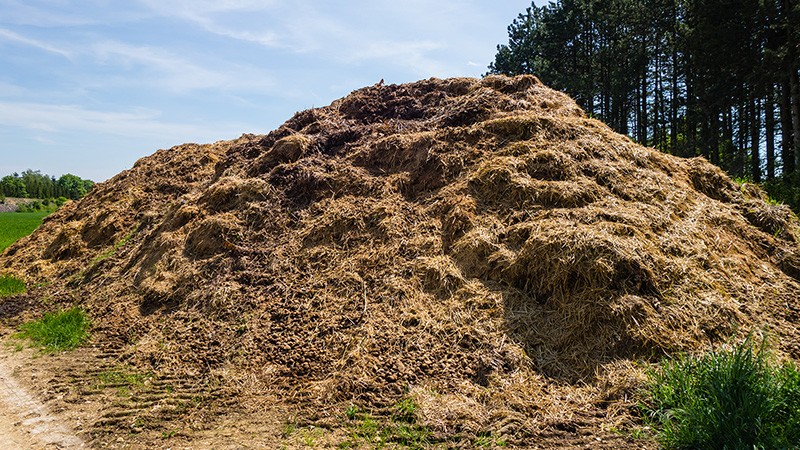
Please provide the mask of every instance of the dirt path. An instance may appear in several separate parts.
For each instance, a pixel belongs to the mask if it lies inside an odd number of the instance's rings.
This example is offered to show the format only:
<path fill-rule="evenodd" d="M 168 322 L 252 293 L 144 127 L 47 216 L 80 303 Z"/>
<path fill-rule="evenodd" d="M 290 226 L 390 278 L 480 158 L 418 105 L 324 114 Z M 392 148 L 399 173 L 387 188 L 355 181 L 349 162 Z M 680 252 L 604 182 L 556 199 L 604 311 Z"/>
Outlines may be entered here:
<path fill-rule="evenodd" d="M 85 444 L 64 421 L 50 412 L 46 406 L 29 392 L 15 376 L 15 372 L 22 364 L 19 359 L 10 353 L 8 349 L 0 347 L 0 448 L 37 449 L 43 448 L 52 449 L 75 449 L 86 448 Z"/>

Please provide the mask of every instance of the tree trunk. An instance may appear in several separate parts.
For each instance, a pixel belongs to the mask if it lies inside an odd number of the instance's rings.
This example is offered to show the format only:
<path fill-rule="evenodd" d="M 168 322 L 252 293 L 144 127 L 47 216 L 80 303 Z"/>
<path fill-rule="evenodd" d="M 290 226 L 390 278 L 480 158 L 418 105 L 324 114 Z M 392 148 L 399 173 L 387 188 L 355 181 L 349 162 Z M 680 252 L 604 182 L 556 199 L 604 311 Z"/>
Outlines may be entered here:
<path fill-rule="evenodd" d="M 775 140 L 774 129 L 775 125 L 774 110 L 774 86 L 769 87 L 765 101 L 765 128 L 766 150 L 766 176 L 767 180 L 772 180 L 775 176 Z"/>
<path fill-rule="evenodd" d="M 720 113 L 715 111 L 710 116 L 710 124 L 707 141 L 708 145 L 708 152 L 711 162 L 716 165 L 719 165 L 720 161 L 719 148 L 719 143 Z"/>
<path fill-rule="evenodd" d="M 678 88 L 678 64 L 677 49 L 673 43 L 672 61 L 671 86 L 670 117 L 670 145 L 672 149 L 671 153 L 683 156 L 684 150 L 678 148 L 678 99 L 679 95 Z M 678 153 L 674 151 L 678 149 Z"/>
<path fill-rule="evenodd" d="M 751 102 L 751 131 L 750 135 L 751 139 L 751 156 L 750 160 L 752 181 L 757 183 L 761 182 L 761 172 L 760 141 L 760 128 L 761 124 L 760 117 L 760 110 L 759 99 L 753 98 Z"/>
<path fill-rule="evenodd" d="M 780 102 L 780 116 L 782 140 L 782 149 L 781 156 L 783 164 L 782 174 L 785 176 L 795 173 L 795 163 L 794 140 L 792 134 L 792 124 L 791 101 L 790 84 L 787 76 L 781 83 Z"/>
<path fill-rule="evenodd" d="M 791 97 L 790 95 L 791 103 L 792 130 L 793 142 L 793 148 L 795 159 L 795 168 L 800 167 L 800 82 L 796 69 L 792 67 L 789 75 L 790 81 Z"/>

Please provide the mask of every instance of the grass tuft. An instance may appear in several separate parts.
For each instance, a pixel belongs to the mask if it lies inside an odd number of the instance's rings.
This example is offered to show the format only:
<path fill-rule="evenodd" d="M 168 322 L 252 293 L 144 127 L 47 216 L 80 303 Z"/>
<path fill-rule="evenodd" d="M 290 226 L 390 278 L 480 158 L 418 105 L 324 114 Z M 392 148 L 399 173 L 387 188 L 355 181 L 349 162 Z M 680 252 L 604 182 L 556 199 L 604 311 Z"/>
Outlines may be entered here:
<path fill-rule="evenodd" d="M 3 297 L 24 293 L 26 291 L 26 287 L 25 282 L 11 275 L 0 275 L 0 298 Z"/>
<path fill-rule="evenodd" d="M 46 313 L 41 319 L 21 324 L 18 336 L 29 339 L 34 345 L 41 347 L 48 352 L 54 352 L 73 349 L 82 343 L 88 336 L 89 320 L 85 313 L 79 308 L 75 307 L 69 310 Z"/>
<path fill-rule="evenodd" d="M 649 373 L 642 408 L 647 420 L 659 431 L 658 437 L 664 447 L 669 449 L 772 448 L 793 448 L 800 440 L 800 373 L 793 363 L 776 364 L 764 341 L 756 346 L 751 337 L 730 349 L 710 352 L 700 358 L 683 355 L 663 361 L 660 368 Z"/>

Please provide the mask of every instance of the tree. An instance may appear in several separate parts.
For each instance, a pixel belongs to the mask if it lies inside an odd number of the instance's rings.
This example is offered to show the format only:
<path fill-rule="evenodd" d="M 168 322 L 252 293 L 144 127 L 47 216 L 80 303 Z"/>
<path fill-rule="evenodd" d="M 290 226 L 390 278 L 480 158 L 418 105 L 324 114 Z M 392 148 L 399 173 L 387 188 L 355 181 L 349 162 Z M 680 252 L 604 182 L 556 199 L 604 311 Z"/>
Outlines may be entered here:
<path fill-rule="evenodd" d="M 90 180 L 84 180 L 77 176 L 70 174 L 65 174 L 58 179 L 57 184 L 64 196 L 73 200 L 82 198 L 91 188 L 93 184 Z"/>
<path fill-rule="evenodd" d="M 0 192 L 7 197 L 16 197 L 23 198 L 28 196 L 25 184 L 21 178 L 16 174 L 3 177 L 0 181 Z"/>
<path fill-rule="evenodd" d="M 704 156 L 733 175 L 757 181 L 779 178 L 800 188 L 800 2 L 793 0 L 584 0 L 557 0 L 542 8 L 531 5 L 508 26 L 509 43 L 499 46 L 495 60 L 489 66 L 489 72 L 509 74 L 533 73 L 548 85 L 570 94 L 587 113 L 604 121 L 616 130 L 629 135 L 640 142 L 680 156 Z"/>

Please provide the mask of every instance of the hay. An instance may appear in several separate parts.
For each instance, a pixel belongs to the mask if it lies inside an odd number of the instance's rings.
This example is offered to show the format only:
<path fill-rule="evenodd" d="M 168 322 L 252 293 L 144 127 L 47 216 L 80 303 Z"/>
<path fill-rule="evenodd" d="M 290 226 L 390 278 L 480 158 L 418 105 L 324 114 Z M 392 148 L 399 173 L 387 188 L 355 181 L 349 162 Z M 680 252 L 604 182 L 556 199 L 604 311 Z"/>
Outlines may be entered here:
<path fill-rule="evenodd" d="M 757 187 L 740 187 L 703 159 L 681 160 L 635 144 L 586 116 L 569 97 L 544 87 L 535 77 L 491 77 L 481 79 L 427 80 L 405 85 L 367 87 L 323 108 L 301 112 L 267 136 L 246 135 L 234 141 L 161 150 L 93 190 L 86 198 L 59 211 L 31 236 L 7 250 L 0 267 L 59 288 L 69 278 L 77 297 L 110 341 L 120 342 L 131 363 L 159 372 L 228 377 L 234 386 L 247 379 L 240 405 L 259 403 L 245 392 L 260 392 L 310 421 L 334 416 L 350 403 L 380 413 L 411 392 L 422 407 L 422 420 L 439 436 L 501 432 L 517 444 L 532 436 L 561 436 L 583 426 L 599 432 L 629 421 L 630 393 L 642 372 L 632 361 L 675 351 L 699 351 L 726 341 L 735 333 L 767 325 L 780 336 L 780 351 L 800 359 L 798 312 L 790 307 L 800 290 L 800 252 L 797 245 L 798 219 L 785 207 L 769 205 Z M 130 234 L 131 238 L 88 276 L 84 272 L 92 260 Z"/>

